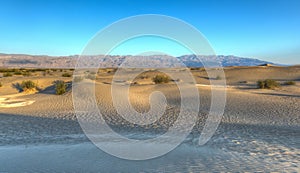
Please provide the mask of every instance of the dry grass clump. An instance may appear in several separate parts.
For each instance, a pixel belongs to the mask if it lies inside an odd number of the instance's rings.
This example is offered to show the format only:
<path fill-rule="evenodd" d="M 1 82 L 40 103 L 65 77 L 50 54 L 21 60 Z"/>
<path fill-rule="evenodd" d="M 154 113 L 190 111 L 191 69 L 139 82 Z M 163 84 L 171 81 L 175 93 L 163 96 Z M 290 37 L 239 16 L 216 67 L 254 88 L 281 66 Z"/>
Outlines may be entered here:
<path fill-rule="evenodd" d="M 267 79 L 265 80 L 261 80 L 257 81 L 257 84 L 258 88 L 263 89 L 274 89 L 280 87 L 280 84 L 276 81 L 272 79 Z"/>
<path fill-rule="evenodd" d="M 170 82 L 171 79 L 169 79 L 171 78 L 165 75 L 157 75 L 153 77 L 152 80 L 155 84 L 166 83 Z"/>

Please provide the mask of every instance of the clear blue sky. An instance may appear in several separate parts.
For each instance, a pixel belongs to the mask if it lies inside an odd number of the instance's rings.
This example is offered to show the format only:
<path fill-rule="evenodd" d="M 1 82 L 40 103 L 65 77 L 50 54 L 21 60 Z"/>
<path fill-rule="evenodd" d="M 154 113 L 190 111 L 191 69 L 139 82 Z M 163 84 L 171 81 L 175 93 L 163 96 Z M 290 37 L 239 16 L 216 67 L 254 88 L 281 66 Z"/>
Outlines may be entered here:
<path fill-rule="evenodd" d="M 89 40 L 100 30 L 104 27 L 120 19 L 134 15 L 145 14 L 161 14 L 175 17 L 186 21 L 200 30 L 209 41 L 215 50 L 217 54 L 242 56 L 262 59 L 285 64 L 300 64 L 300 0 L 288 0 L 284 1 L 272 0 L 257 0 L 245 1 L 241 0 L 233 1 L 195 1 L 183 0 L 179 1 L 173 0 L 128 0 L 118 1 L 114 0 L 100 1 L 70 1 L 48 0 L 42 1 L 24 0 L 20 1 L 10 0 L 0 2 L 0 53 L 15 53 L 57 55 L 67 55 L 80 54 L 82 50 Z"/>

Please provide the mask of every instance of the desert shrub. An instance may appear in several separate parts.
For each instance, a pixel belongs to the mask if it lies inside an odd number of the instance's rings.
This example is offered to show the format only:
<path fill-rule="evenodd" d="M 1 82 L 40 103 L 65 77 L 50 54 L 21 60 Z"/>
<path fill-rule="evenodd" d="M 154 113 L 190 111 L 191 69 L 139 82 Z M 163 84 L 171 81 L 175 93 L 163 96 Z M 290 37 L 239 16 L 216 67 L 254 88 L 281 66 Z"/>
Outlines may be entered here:
<path fill-rule="evenodd" d="M 191 67 L 190 70 L 199 70 L 200 68 L 195 67 Z"/>
<path fill-rule="evenodd" d="M 222 78 L 222 77 L 218 75 L 215 79 L 217 80 L 221 80 Z"/>
<path fill-rule="evenodd" d="M 22 75 L 22 72 L 20 71 L 16 71 L 15 70 L 14 75 Z"/>
<path fill-rule="evenodd" d="M 13 76 L 13 74 L 9 72 L 7 72 L 3 74 L 3 77 L 9 77 Z"/>
<path fill-rule="evenodd" d="M 240 81 L 239 83 L 243 84 L 247 84 L 249 82 L 247 81 Z"/>
<path fill-rule="evenodd" d="M 71 74 L 69 73 L 64 73 L 63 72 L 62 77 L 71 77 Z"/>
<path fill-rule="evenodd" d="M 265 80 L 261 80 L 257 81 L 257 84 L 258 88 L 265 89 L 274 89 L 279 87 L 280 85 L 278 82 L 272 79 L 267 79 Z"/>
<path fill-rule="evenodd" d="M 147 75 L 143 75 L 139 78 L 142 79 L 148 79 L 150 77 Z"/>
<path fill-rule="evenodd" d="M 56 81 L 54 82 L 55 84 L 55 90 L 57 95 L 61 95 L 65 93 L 66 91 L 67 86 L 65 82 L 61 80 Z"/>
<path fill-rule="evenodd" d="M 31 76 L 31 73 L 29 71 L 25 71 L 21 74 L 24 76 Z"/>
<path fill-rule="evenodd" d="M 37 88 L 37 84 L 30 80 L 25 80 L 27 81 L 22 81 L 21 85 L 20 86 L 23 91 L 29 90 L 33 90 Z"/>
<path fill-rule="evenodd" d="M 287 81 L 283 84 L 286 85 L 295 85 L 297 84 L 293 81 Z"/>
<path fill-rule="evenodd" d="M 75 83 L 81 82 L 84 78 L 81 76 L 75 76 L 73 80 L 74 84 Z"/>
<path fill-rule="evenodd" d="M 156 75 L 156 76 L 152 78 L 152 80 L 155 84 L 166 83 L 170 82 L 170 77 L 169 77 L 165 75 Z"/>
<path fill-rule="evenodd" d="M 87 74 L 85 77 L 86 79 L 95 80 L 96 79 L 96 75 L 91 74 Z"/>
<path fill-rule="evenodd" d="M 202 67 L 201 67 L 191 67 L 190 70 L 195 71 L 195 70 L 199 70 L 202 71 L 206 69 Z"/>
<path fill-rule="evenodd" d="M 0 83 L 0 87 L 4 86 L 3 85 L 1 81 Z"/>

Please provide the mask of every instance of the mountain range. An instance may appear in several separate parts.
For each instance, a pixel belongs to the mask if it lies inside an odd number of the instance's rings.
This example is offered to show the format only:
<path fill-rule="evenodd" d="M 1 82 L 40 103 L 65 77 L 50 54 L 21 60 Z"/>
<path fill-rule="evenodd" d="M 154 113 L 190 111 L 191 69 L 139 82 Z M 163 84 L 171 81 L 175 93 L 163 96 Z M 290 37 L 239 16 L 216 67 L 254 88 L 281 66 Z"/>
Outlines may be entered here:
<path fill-rule="evenodd" d="M 114 55 L 116 56 L 110 56 L 99 55 L 95 56 L 90 56 L 91 61 L 96 58 L 102 68 L 116 67 L 120 66 L 125 60 L 133 60 L 131 65 L 134 66 L 135 65 L 139 67 L 140 65 L 150 67 L 156 67 L 165 65 L 169 67 L 176 66 L 177 61 L 178 59 L 188 67 L 203 67 L 203 63 L 207 66 L 224 66 L 222 67 L 231 66 L 256 66 L 264 64 L 274 64 L 274 63 L 257 59 L 240 57 L 231 55 L 230 56 L 218 55 L 205 56 L 199 55 L 200 56 L 192 55 L 183 55 L 176 58 L 166 55 L 135 56 L 128 55 L 124 56 Z M 36 55 L 14 54 L 0 54 L 0 67 L 7 67 L 14 68 L 12 67 L 34 68 L 73 68 L 76 66 L 79 55 L 65 56 L 56 56 Z M 149 58 L 151 61 L 150 63 Z"/>

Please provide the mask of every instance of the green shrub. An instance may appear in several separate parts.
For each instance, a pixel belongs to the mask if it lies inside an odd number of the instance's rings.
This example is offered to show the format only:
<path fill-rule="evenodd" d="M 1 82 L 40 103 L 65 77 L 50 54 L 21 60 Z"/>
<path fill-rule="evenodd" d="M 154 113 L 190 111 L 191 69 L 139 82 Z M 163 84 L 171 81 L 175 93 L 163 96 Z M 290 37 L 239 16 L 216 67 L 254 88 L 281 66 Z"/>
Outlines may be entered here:
<path fill-rule="evenodd" d="M 22 72 L 20 71 L 16 71 L 15 70 L 14 75 L 22 75 Z"/>
<path fill-rule="evenodd" d="M 24 76 L 31 76 L 31 73 L 29 71 L 25 71 L 21 74 Z"/>
<path fill-rule="evenodd" d="M 81 76 L 75 76 L 73 80 L 74 84 L 75 83 L 81 82 L 84 78 Z"/>
<path fill-rule="evenodd" d="M 91 74 L 87 74 L 85 77 L 86 79 L 95 80 L 96 79 L 96 75 Z"/>
<path fill-rule="evenodd" d="M 62 77 L 70 77 L 73 76 L 69 73 L 64 73 L 63 72 Z"/>
<path fill-rule="evenodd" d="M 22 81 L 21 85 L 20 86 L 23 91 L 32 90 L 36 89 L 37 88 L 37 84 L 30 80 L 25 80 L 27 81 Z"/>
<path fill-rule="evenodd" d="M 13 76 L 13 74 L 9 72 L 7 72 L 3 74 L 3 77 L 9 77 Z"/>
<path fill-rule="evenodd" d="M 272 79 L 267 79 L 265 80 L 261 80 L 257 81 L 257 84 L 258 88 L 263 89 L 274 89 L 280 87 L 280 84 L 276 81 Z"/>
<path fill-rule="evenodd" d="M 61 95 L 65 93 L 66 91 L 67 86 L 65 82 L 60 80 L 54 82 L 55 84 L 55 90 L 57 95 Z"/>
<path fill-rule="evenodd" d="M 221 80 L 222 78 L 222 77 L 218 75 L 215 79 L 217 80 Z"/>
<path fill-rule="evenodd" d="M 295 85 L 297 84 L 293 81 L 287 81 L 283 84 L 286 85 Z"/>
<path fill-rule="evenodd" d="M 168 83 L 170 80 L 170 78 L 168 76 L 164 75 L 156 75 L 156 76 L 152 78 L 152 81 L 156 84 L 164 83 Z"/>

